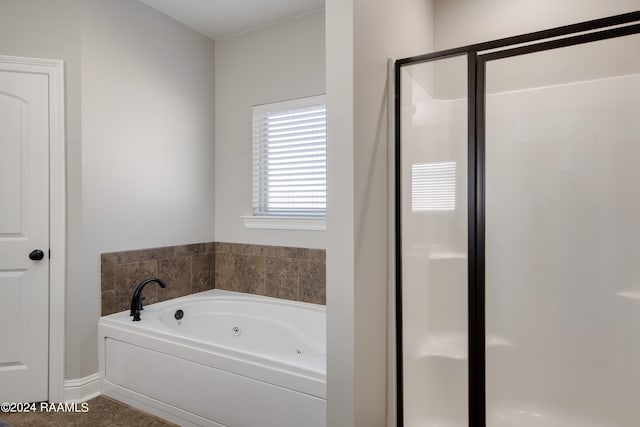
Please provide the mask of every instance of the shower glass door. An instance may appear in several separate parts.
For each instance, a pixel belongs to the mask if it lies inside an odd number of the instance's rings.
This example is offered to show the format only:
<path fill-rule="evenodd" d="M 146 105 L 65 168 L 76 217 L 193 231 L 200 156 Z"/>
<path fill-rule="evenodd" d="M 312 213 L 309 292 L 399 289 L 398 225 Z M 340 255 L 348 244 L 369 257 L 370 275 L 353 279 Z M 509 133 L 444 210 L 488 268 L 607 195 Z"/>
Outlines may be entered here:
<path fill-rule="evenodd" d="M 399 108 L 401 143 L 397 148 L 400 153 L 397 181 L 400 186 L 399 208 L 401 247 L 401 258 L 398 262 L 402 287 L 398 297 L 402 315 L 399 348 L 399 393 L 404 396 L 404 427 L 444 426 L 467 426 L 468 415 L 467 298 L 467 120 L 467 54 L 404 66 L 401 70 L 400 104 Z"/>
<path fill-rule="evenodd" d="M 486 425 L 490 427 L 539 426 L 588 427 L 638 427 L 640 415 L 640 35 L 636 34 L 564 47 L 486 60 L 485 149 L 485 297 L 486 357 Z"/>

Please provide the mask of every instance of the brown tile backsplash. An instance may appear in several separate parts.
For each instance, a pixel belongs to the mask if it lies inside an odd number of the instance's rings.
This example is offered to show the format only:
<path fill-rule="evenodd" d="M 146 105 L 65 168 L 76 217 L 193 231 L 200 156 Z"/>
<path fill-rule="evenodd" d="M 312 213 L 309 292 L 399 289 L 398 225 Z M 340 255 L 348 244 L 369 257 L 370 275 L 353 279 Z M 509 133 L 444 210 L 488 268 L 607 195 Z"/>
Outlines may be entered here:
<path fill-rule="evenodd" d="M 101 255 L 102 316 L 129 309 L 133 291 L 140 282 L 151 277 L 158 277 L 168 285 L 164 290 L 156 286 L 145 288 L 144 303 L 148 304 L 214 288 L 222 289 L 321 304 L 325 304 L 326 275 L 325 250 L 315 249 L 217 242 L 206 242 L 176 246 L 107 253 Z"/>
<path fill-rule="evenodd" d="M 325 287 L 320 287 L 316 284 L 320 283 L 325 284 L 326 280 L 326 268 L 324 260 L 309 259 L 300 261 L 300 270 L 299 275 L 301 300 L 306 301 L 316 301 L 321 304 L 326 304 L 326 300 Z"/>
<path fill-rule="evenodd" d="M 191 257 L 192 261 L 192 292 L 201 292 L 213 288 L 215 276 L 215 254 L 213 249 L 212 251 L 194 255 Z"/>
<path fill-rule="evenodd" d="M 148 304 L 214 288 L 215 250 L 215 244 L 199 243 L 183 245 L 107 253 L 101 255 L 101 276 L 102 316 L 129 309 L 133 292 L 136 286 L 145 279 L 156 277 L 164 281 L 168 285 L 165 289 L 155 286 L 146 287 L 144 291 L 144 304 Z"/>
<path fill-rule="evenodd" d="M 276 246 L 271 246 L 216 242 L 215 270 L 215 288 L 251 293 L 287 299 L 322 304 L 326 304 L 326 275 L 325 250 Z"/>
<path fill-rule="evenodd" d="M 234 254 L 216 251 L 216 263 L 214 283 L 218 284 L 218 289 L 223 289 L 255 294 L 264 295 L 264 261 L 262 257 L 257 255 L 248 255 Z"/>

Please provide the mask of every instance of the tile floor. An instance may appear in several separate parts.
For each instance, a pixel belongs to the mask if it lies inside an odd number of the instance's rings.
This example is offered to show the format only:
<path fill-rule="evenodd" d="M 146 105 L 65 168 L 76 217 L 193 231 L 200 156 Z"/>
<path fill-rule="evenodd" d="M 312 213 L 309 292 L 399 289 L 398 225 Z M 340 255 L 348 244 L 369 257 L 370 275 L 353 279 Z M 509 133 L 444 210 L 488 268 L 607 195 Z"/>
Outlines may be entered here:
<path fill-rule="evenodd" d="M 0 427 L 10 426 L 15 427 L 85 427 L 174 427 L 175 425 L 156 417 L 104 396 L 100 396 L 88 401 L 88 413 L 48 413 L 44 412 L 26 413 L 0 413 Z"/>

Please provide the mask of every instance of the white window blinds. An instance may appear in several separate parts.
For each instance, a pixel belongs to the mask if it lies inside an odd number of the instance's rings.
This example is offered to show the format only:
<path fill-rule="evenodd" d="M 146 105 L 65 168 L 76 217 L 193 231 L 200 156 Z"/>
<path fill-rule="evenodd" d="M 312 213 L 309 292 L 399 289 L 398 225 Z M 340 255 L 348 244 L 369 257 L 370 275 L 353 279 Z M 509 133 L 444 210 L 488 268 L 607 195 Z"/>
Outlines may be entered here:
<path fill-rule="evenodd" d="M 324 95 L 263 105 L 253 107 L 253 215 L 304 216 L 325 216 L 326 208 L 326 108 Z"/>

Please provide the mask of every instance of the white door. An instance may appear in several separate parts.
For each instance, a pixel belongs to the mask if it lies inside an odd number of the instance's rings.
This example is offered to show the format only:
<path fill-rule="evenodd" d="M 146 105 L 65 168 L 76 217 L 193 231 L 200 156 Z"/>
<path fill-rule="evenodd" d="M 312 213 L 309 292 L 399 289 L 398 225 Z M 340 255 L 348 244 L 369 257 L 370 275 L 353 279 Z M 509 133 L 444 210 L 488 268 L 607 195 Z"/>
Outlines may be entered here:
<path fill-rule="evenodd" d="M 48 400 L 49 296 L 49 77 L 44 74 L 0 70 L 0 401 L 24 402 Z M 36 250 L 42 251 L 43 258 L 39 260 Z"/>

